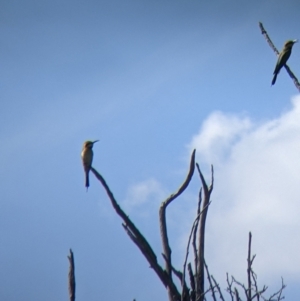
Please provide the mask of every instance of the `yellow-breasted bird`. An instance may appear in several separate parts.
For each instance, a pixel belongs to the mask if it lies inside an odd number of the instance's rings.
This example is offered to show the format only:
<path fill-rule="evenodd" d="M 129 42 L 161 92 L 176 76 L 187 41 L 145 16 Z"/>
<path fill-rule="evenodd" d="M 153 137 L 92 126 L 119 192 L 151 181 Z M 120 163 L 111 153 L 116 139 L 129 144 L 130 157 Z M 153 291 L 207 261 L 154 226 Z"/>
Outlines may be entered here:
<path fill-rule="evenodd" d="M 276 81 L 277 76 L 281 69 L 287 62 L 291 54 L 293 45 L 298 41 L 296 40 L 287 40 L 289 41 L 285 42 L 283 49 L 280 53 L 278 57 L 277 63 L 275 67 L 275 69 L 273 73 L 272 85 L 274 85 Z"/>
<path fill-rule="evenodd" d="M 88 190 L 89 184 L 89 172 L 92 165 L 93 155 L 93 150 L 92 150 L 94 143 L 98 142 L 100 140 L 97 140 L 93 141 L 88 141 L 84 142 L 83 149 L 81 153 L 81 156 L 85 173 L 85 186 Z"/>

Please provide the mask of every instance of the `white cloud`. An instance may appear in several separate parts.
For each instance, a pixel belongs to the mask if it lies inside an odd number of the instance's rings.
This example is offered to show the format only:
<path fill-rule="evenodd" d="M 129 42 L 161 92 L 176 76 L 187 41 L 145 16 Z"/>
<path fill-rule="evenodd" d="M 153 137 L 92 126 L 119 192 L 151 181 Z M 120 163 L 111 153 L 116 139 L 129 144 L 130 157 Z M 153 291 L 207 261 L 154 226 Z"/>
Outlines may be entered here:
<path fill-rule="evenodd" d="M 300 279 L 300 259 L 299 255 L 300 241 L 300 96 L 292 98 L 292 107 L 278 118 L 258 124 L 246 117 L 226 114 L 219 112 L 211 114 L 204 122 L 198 134 L 192 138 L 188 152 L 193 148 L 197 148 L 197 161 L 203 165 L 213 163 L 215 170 L 215 188 L 212 195 L 213 202 L 208 215 L 206 239 L 206 256 L 212 273 L 224 280 L 225 272 L 241 277 L 245 280 L 248 232 L 252 230 L 253 238 L 253 251 L 257 256 L 254 264 L 254 268 L 260 277 L 267 281 L 280 280 L 280 275 L 287 279 Z"/>
<path fill-rule="evenodd" d="M 251 121 L 246 117 L 242 118 L 234 115 L 226 115 L 221 112 L 214 112 L 204 121 L 199 133 L 192 138 L 192 142 L 190 144 L 190 148 L 196 148 L 198 153 L 201 154 L 203 160 L 207 162 L 213 162 L 223 160 L 223 156 L 227 154 L 227 151 L 231 149 L 233 144 L 237 143 L 241 136 L 245 134 L 252 126 Z"/>
<path fill-rule="evenodd" d="M 126 211 L 131 211 L 138 207 L 141 208 L 141 204 L 145 209 L 145 203 L 147 203 L 147 208 L 149 208 L 149 204 L 152 204 L 156 206 L 165 198 L 167 194 L 161 185 L 156 179 L 150 178 L 150 179 L 137 183 L 136 183 L 129 187 L 126 198 L 123 202 L 124 207 Z"/>

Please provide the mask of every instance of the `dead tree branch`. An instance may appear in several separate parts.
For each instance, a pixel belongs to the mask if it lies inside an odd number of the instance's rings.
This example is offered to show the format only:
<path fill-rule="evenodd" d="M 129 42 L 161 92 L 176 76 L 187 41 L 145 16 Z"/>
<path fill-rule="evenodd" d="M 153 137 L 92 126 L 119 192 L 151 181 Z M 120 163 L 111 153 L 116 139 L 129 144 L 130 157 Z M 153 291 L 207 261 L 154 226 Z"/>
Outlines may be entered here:
<path fill-rule="evenodd" d="M 190 299 L 191 301 L 195 301 L 196 294 L 195 293 L 196 290 L 195 285 L 195 279 L 191 263 L 188 263 L 188 268 L 190 283 L 191 288 L 190 295 Z"/>
<path fill-rule="evenodd" d="M 71 249 L 70 250 L 70 255 L 67 256 L 69 261 L 69 272 L 68 276 L 69 288 L 69 293 L 70 301 L 75 301 L 75 292 L 76 288 L 75 277 L 75 266 L 73 253 Z"/>
<path fill-rule="evenodd" d="M 203 208 L 201 212 L 199 212 L 192 226 L 188 240 L 186 251 L 185 259 L 183 267 L 182 282 L 183 283 L 185 283 L 185 278 L 186 266 L 188 258 L 189 252 L 190 243 L 192 236 L 194 233 L 196 227 L 198 223 L 199 219 L 201 215 L 204 211 L 210 204 L 212 202 L 209 202 L 205 208 Z M 182 295 L 181 301 L 183 301 L 183 292 Z M 184 290 L 184 287 L 183 288 Z"/>
<path fill-rule="evenodd" d="M 204 297 L 203 292 L 204 294 L 204 257 L 205 235 L 205 226 L 208 209 L 208 205 L 210 200 L 210 196 L 213 189 L 214 179 L 214 175 L 213 166 L 211 166 L 211 185 L 208 187 L 203 175 L 197 162 L 196 166 L 201 180 L 203 191 L 203 203 L 202 208 L 204 208 L 202 213 L 200 217 L 199 223 L 200 229 L 199 227 L 198 244 L 197 264 L 196 285 L 196 301 L 203 301 Z"/>
<path fill-rule="evenodd" d="M 171 250 L 170 246 L 167 232 L 166 213 L 166 209 L 169 204 L 184 192 L 184 191 L 188 186 L 192 178 L 194 172 L 195 166 L 195 156 L 196 150 L 194 150 L 191 156 L 189 171 L 187 176 L 185 180 L 176 193 L 172 194 L 162 203 L 160 207 L 159 214 L 160 229 L 164 256 L 165 260 L 165 268 L 166 276 L 168 277 L 168 281 L 171 283 L 173 282 L 172 277 L 172 269 Z M 169 299 L 170 301 L 174 300 L 174 294 L 168 287 Z"/>
<path fill-rule="evenodd" d="M 273 294 L 267 299 L 262 296 L 262 299 L 265 301 L 280 301 L 284 299 L 284 295 L 283 297 L 282 294 L 283 290 L 287 287 L 286 286 L 284 283 L 283 278 L 281 278 L 282 282 L 281 284 L 281 288 L 276 292 Z"/>
<path fill-rule="evenodd" d="M 213 285 L 210 273 L 209 272 L 208 266 L 207 265 L 205 261 L 204 262 L 205 267 L 208 280 L 210 288 L 211 288 L 212 296 L 212 297 L 214 301 L 217 301 L 215 293 L 215 291 L 214 287 L 216 287 L 216 285 Z"/>
<path fill-rule="evenodd" d="M 217 293 L 221 301 L 225 300 L 219 285 L 210 273 L 205 261 L 204 252 L 206 219 L 209 206 L 211 202 L 210 197 L 213 189 L 214 181 L 214 174 L 213 165 L 211 168 L 211 183 L 209 187 L 205 180 L 198 164 L 195 164 L 195 149 L 191 156 L 189 170 L 186 178 L 176 193 L 170 195 L 161 205 L 159 210 L 160 228 L 163 250 L 162 256 L 165 262 L 165 269 L 157 262 L 157 257 L 152 248 L 146 239 L 117 202 L 109 187 L 102 176 L 93 168 L 90 169 L 104 188 L 116 213 L 120 216 L 123 221 L 122 225 L 129 237 L 136 245 L 142 253 L 165 287 L 168 291 L 169 301 L 206 301 L 206 294 L 211 291 L 213 301 L 217 301 Z M 198 201 L 197 214 L 192 226 L 188 239 L 182 272 L 174 268 L 171 258 L 171 249 L 168 237 L 166 217 L 166 209 L 168 205 L 185 191 L 191 180 L 196 166 L 198 171 L 202 186 L 200 190 Z M 251 252 L 252 236 L 250 231 L 249 235 L 247 263 L 247 286 L 241 283 L 232 276 L 230 280 L 227 272 L 227 292 L 229 293 L 231 301 L 242 301 L 240 290 L 245 293 L 246 301 L 258 300 L 273 301 L 280 301 L 285 298 L 281 295 L 285 286 L 282 279 L 281 288 L 275 293 L 268 298 L 263 297 L 268 287 L 264 285 L 262 289 L 258 289 L 257 277 L 252 268 L 255 257 Z M 75 301 L 75 287 L 74 260 L 72 250 L 70 250 L 70 256 L 68 256 L 70 262 L 69 281 L 69 287 L 70 301 Z M 195 274 L 192 265 L 188 260 L 190 248 L 193 248 L 194 256 Z M 180 293 L 172 278 L 172 273 L 181 281 L 182 290 Z M 206 270 L 209 287 L 205 289 L 204 284 L 204 271 Z M 186 266 L 187 266 L 190 284 L 189 289 L 186 279 Z"/>
<path fill-rule="evenodd" d="M 216 288 L 217 288 L 220 298 L 222 301 L 225 301 L 224 297 L 222 293 L 219 285 L 213 276 L 214 275 L 211 275 L 211 279 L 212 279 L 214 283 Z"/>
<path fill-rule="evenodd" d="M 177 289 L 175 285 L 167 275 L 164 270 L 157 261 L 157 258 L 153 250 L 148 242 L 131 220 L 125 213 L 117 202 L 114 196 L 106 182 L 102 176 L 98 173 L 96 169 L 92 167 L 91 170 L 96 177 L 101 183 L 105 190 L 110 200 L 113 207 L 118 215 L 123 219 L 124 223 L 122 224 L 126 232 L 132 240 L 140 250 L 147 260 L 150 266 L 154 270 L 165 287 L 169 289 L 173 298 L 172 300 L 180 300 L 180 294 Z"/>
<path fill-rule="evenodd" d="M 252 235 L 250 231 L 249 234 L 248 251 L 247 265 L 248 265 L 247 269 L 248 283 L 247 296 L 247 300 L 251 301 L 252 299 L 251 292 L 252 294 L 252 290 L 251 273 L 252 269 L 251 267 L 254 259 L 254 257 L 252 261 L 251 256 L 251 247 Z"/>
<path fill-rule="evenodd" d="M 197 276 L 198 270 L 197 271 L 198 262 L 198 255 L 196 242 L 197 238 L 197 234 L 199 222 L 199 217 L 197 221 L 197 222 L 194 228 L 193 234 L 193 238 L 192 242 L 194 255 L 194 261 L 195 273 Z M 197 215 L 201 214 L 200 213 L 202 200 L 202 186 L 199 191 L 198 200 L 198 202 Z"/>
<path fill-rule="evenodd" d="M 282 278 L 282 284 L 280 289 L 268 298 L 264 297 L 264 294 L 268 288 L 265 284 L 260 290 L 258 287 L 257 276 L 253 270 L 253 263 L 256 256 L 251 254 L 252 246 L 251 247 L 252 241 L 252 235 L 249 231 L 248 247 L 247 266 L 247 286 L 237 280 L 231 275 L 231 282 L 227 272 L 227 291 L 230 295 L 232 301 L 234 301 L 234 296 L 236 300 L 242 300 L 239 293 L 238 288 L 242 289 L 245 295 L 247 301 L 251 301 L 256 299 L 258 301 L 262 300 L 267 301 L 279 301 L 283 299 L 282 294 L 283 291 L 286 286 L 284 284 Z"/>

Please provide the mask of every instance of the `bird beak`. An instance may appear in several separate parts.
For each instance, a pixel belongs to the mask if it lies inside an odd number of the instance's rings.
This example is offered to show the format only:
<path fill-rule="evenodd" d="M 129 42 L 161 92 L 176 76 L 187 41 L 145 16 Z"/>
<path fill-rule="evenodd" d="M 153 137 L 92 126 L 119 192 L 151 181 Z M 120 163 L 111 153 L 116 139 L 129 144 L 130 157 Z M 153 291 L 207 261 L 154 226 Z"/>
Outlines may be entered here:
<path fill-rule="evenodd" d="M 92 142 L 94 143 L 93 144 L 99 141 L 100 140 L 96 140 Z"/>
<path fill-rule="evenodd" d="M 294 43 L 297 43 L 298 41 L 298 39 L 293 40 Z"/>

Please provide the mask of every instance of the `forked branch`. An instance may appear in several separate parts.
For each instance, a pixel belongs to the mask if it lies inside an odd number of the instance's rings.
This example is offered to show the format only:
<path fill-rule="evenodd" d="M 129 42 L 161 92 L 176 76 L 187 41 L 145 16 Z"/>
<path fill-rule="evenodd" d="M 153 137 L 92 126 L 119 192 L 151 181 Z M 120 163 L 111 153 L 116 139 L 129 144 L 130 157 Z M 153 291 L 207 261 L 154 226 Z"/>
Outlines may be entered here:
<path fill-rule="evenodd" d="M 161 204 L 159 212 L 160 231 L 161 235 L 164 258 L 165 258 L 165 267 L 166 275 L 169 279 L 169 282 L 173 282 L 172 277 L 172 267 L 171 250 L 168 237 L 166 217 L 166 209 L 169 204 L 183 193 L 188 186 L 191 180 L 194 173 L 195 165 L 195 155 L 196 151 L 194 148 L 190 161 L 190 165 L 187 177 L 176 193 L 172 194 Z M 169 300 L 172 301 L 173 297 L 168 289 L 169 293 Z"/>
<path fill-rule="evenodd" d="M 161 267 L 157 261 L 157 258 L 153 250 L 148 242 L 128 216 L 125 213 L 117 202 L 114 196 L 106 182 L 102 176 L 98 173 L 96 169 L 92 167 L 91 170 L 96 177 L 101 183 L 105 190 L 110 200 L 112 205 L 116 212 L 122 219 L 125 222 L 122 224 L 126 232 L 132 240 L 140 250 L 147 260 L 149 262 L 150 266 L 156 273 L 164 285 L 164 286 L 169 288 L 172 294 L 175 298 L 174 300 L 180 300 L 180 295 L 174 283 L 170 281 L 162 267 Z"/>
<path fill-rule="evenodd" d="M 213 189 L 214 179 L 214 173 L 213 166 L 211 166 L 211 184 L 212 185 L 208 186 L 200 169 L 198 162 L 196 165 L 200 178 L 202 184 L 203 192 L 203 203 L 202 205 L 203 211 L 200 217 L 199 223 L 198 244 L 197 264 L 196 285 L 196 300 L 203 301 L 204 299 L 204 261 L 205 231 L 206 220 L 208 209 L 208 205 L 210 201 L 210 197 Z"/>

